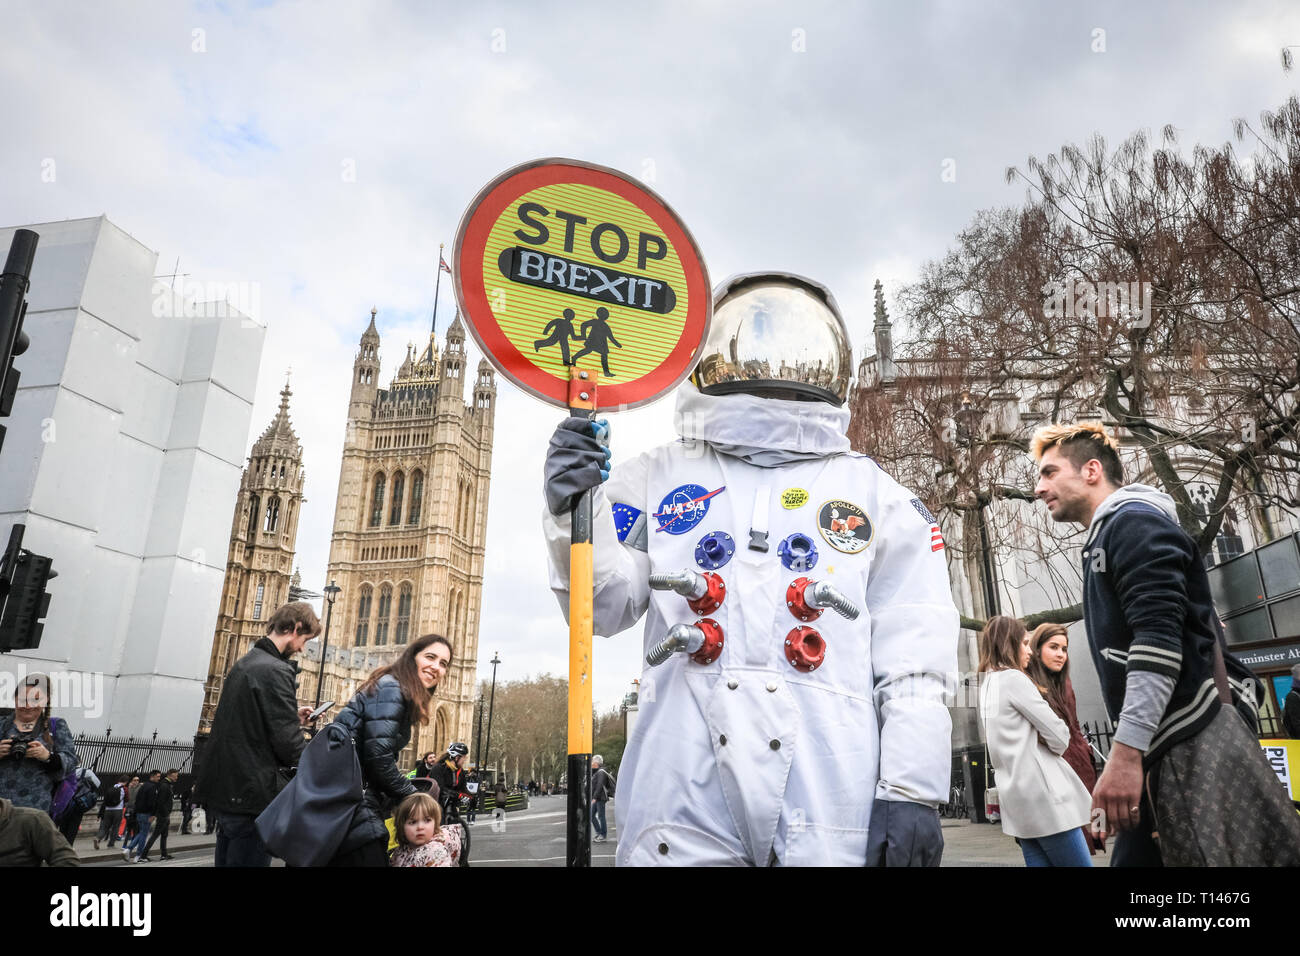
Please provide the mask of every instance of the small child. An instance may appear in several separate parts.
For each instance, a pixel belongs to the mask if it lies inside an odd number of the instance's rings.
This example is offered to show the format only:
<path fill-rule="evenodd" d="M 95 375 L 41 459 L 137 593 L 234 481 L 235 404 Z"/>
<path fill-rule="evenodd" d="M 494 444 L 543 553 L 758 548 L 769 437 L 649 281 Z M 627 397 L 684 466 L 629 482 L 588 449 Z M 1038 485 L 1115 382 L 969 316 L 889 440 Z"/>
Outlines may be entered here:
<path fill-rule="evenodd" d="M 394 827 L 399 845 L 389 862 L 392 867 L 453 867 L 458 865 L 461 851 L 460 826 L 441 827 L 441 809 L 435 799 L 427 793 L 418 792 L 408 796 L 401 802 L 395 814 Z"/>

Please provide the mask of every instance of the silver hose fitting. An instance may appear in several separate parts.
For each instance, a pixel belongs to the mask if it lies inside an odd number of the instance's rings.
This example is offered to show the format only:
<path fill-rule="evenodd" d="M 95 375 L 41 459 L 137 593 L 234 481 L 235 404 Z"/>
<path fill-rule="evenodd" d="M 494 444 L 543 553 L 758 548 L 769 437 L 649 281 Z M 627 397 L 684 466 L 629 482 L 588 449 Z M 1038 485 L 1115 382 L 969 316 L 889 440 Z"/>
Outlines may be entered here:
<path fill-rule="evenodd" d="M 685 569 L 677 572 L 662 572 L 650 574 L 649 584 L 652 589 L 659 590 L 671 590 L 689 599 L 694 600 L 703 597 L 708 589 L 707 579 L 701 574 L 689 569 Z"/>
<path fill-rule="evenodd" d="M 810 607 L 819 608 L 831 608 L 845 618 L 851 621 L 858 618 L 860 611 L 856 604 L 826 580 L 814 584 L 805 591 L 805 599 Z"/>
<path fill-rule="evenodd" d="M 650 666 L 657 666 L 668 660 L 675 652 L 682 651 L 693 653 L 703 646 L 706 637 L 699 627 L 679 623 L 670 628 L 667 637 L 647 654 L 646 661 Z"/>

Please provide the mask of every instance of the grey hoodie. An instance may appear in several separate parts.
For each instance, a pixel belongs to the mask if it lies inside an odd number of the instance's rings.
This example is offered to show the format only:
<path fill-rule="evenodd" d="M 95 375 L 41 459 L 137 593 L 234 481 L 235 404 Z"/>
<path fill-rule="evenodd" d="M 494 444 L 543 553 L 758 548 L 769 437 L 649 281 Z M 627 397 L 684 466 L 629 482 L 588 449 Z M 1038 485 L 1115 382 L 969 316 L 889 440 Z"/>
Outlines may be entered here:
<path fill-rule="evenodd" d="M 1133 483 L 1117 489 L 1101 503 L 1094 514 L 1089 529 L 1089 542 L 1098 528 L 1101 519 L 1114 512 L 1122 505 L 1132 501 L 1140 501 L 1159 508 L 1177 523 L 1178 519 L 1176 504 L 1171 496 L 1153 487 L 1139 483 Z"/>

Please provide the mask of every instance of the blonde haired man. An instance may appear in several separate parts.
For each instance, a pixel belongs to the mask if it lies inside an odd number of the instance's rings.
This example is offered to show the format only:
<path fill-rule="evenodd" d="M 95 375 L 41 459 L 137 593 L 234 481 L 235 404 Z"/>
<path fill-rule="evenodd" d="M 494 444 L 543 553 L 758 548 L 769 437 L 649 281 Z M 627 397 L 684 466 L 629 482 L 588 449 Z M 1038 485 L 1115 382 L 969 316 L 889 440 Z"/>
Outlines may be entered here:
<path fill-rule="evenodd" d="M 1117 723 L 1110 759 L 1093 792 L 1094 817 L 1102 831 L 1117 832 L 1112 866 L 1300 864 L 1300 825 L 1256 742 L 1258 681 L 1238 660 L 1224 652 L 1204 562 L 1194 540 L 1180 526 L 1173 497 L 1143 484 L 1124 485 L 1116 441 L 1097 423 L 1046 426 L 1035 434 L 1030 449 L 1040 468 L 1035 492 L 1056 522 L 1077 522 L 1089 530 L 1083 550 L 1083 610 L 1088 639 L 1110 717 Z M 1161 837 L 1159 849 L 1151 835 L 1158 819 Z"/>

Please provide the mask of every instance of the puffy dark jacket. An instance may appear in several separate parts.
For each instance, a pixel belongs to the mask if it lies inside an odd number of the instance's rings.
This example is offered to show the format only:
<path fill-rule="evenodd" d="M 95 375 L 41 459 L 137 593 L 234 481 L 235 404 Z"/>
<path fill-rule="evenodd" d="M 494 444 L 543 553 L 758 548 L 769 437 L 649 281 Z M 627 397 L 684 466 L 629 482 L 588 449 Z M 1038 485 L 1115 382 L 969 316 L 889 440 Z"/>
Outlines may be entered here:
<path fill-rule="evenodd" d="M 348 833 L 339 849 L 339 853 L 347 853 L 371 841 L 389 838 L 384 821 L 394 811 L 396 803 L 417 790 L 411 779 L 401 772 L 396 763 L 397 756 L 409 742 L 411 735 L 411 705 L 403 695 L 397 679 L 391 675 L 384 675 L 370 694 L 358 694 L 340 712 L 335 722 L 351 734 L 355 741 L 363 778 L 364 794 Z"/>
<path fill-rule="evenodd" d="M 305 745 L 297 709 L 296 688 L 297 666 L 283 657 L 269 638 L 260 639 L 231 669 L 226 678 L 213 723 L 210 739 L 203 753 L 196 787 L 207 810 L 254 816 L 262 812 L 288 781 L 290 768 L 296 767 Z"/>

